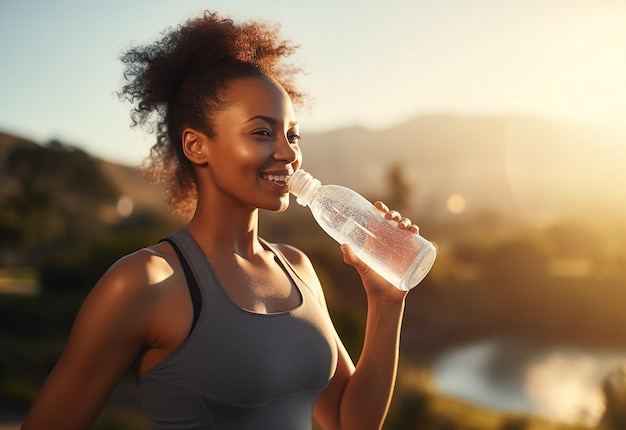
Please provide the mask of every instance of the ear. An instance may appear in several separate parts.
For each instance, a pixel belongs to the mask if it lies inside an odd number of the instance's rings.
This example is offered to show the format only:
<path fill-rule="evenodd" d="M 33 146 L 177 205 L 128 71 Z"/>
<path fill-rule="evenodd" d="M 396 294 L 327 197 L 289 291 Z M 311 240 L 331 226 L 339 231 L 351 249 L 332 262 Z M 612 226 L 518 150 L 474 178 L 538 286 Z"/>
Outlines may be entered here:
<path fill-rule="evenodd" d="M 205 165 L 208 161 L 208 140 L 207 136 L 200 132 L 199 132 L 192 128 L 185 128 L 182 133 L 182 148 L 185 155 L 192 163 L 199 165 Z"/>

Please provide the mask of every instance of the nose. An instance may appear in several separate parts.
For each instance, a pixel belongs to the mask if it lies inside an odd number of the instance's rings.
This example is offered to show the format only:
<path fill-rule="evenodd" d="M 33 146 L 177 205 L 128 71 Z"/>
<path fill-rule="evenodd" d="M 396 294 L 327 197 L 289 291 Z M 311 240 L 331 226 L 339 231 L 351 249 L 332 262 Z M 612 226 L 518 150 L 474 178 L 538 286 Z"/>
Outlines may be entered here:
<path fill-rule="evenodd" d="M 300 157 L 300 149 L 298 143 L 289 143 L 289 137 L 285 136 L 282 138 L 277 140 L 277 141 L 274 153 L 274 159 L 284 161 L 290 164 L 299 159 Z"/>

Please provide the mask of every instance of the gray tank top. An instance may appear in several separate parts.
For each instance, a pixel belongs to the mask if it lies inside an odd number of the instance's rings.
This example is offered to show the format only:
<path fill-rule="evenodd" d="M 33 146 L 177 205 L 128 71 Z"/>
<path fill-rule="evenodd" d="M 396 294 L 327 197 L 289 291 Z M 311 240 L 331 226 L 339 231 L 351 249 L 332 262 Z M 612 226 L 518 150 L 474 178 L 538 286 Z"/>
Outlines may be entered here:
<path fill-rule="evenodd" d="M 263 245 L 274 253 L 277 260 L 300 292 L 301 304 L 293 310 L 271 314 L 258 314 L 242 309 L 233 302 L 222 288 L 204 254 L 188 230 L 183 229 L 169 236 L 182 253 L 200 289 L 201 306 L 196 323 L 185 342 L 165 360 L 139 377 L 138 386 L 144 406 L 154 430 L 204 430 L 211 429 L 246 430 L 255 429 L 290 430 L 311 429 L 313 407 L 318 396 L 333 376 L 337 360 L 337 353 L 333 327 L 329 317 L 313 291 L 300 279 L 287 260 L 277 248 L 263 241 Z"/>

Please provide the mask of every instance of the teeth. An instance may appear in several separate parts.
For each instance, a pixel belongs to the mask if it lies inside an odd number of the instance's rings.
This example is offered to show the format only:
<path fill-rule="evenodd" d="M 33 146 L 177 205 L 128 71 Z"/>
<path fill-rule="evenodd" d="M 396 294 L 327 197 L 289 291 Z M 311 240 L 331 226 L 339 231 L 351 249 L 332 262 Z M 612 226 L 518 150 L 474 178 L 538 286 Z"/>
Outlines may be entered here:
<path fill-rule="evenodd" d="M 273 181 L 284 182 L 285 180 L 285 175 L 262 175 L 263 178 L 268 180 Z"/>

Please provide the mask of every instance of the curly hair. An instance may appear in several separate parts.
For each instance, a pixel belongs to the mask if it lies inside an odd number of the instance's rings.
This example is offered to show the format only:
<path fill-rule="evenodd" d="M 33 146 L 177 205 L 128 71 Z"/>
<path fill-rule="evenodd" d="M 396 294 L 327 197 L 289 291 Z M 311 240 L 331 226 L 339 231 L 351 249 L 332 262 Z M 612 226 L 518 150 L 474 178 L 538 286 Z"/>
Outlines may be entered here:
<path fill-rule="evenodd" d="M 120 59 L 125 66 L 124 81 L 119 97 L 133 104 L 131 112 L 132 127 L 140 125 L 149 133 L 156 132 L 156 142 L 152 147 L 144 165 L 145 171 L 154 183 L 165 182 L 166 186 L 165 198 L 174 213 L 188 215 L 192 212 L 197 200 L 197 180 L 191 162 L 185 157 L 182 149 L 181 134 L 184 127 L 194 127 L 209 136 L 214 136 L 212 118 L 225 105 L 219 94 L 234 80 L 254 76 L 266 76 L 278 82 L 284 88 L 295 103 L 302 103 L 303 95 L 294 88 L 293 77 L 301 70 L 291 65 L 285 65 L 282 60 L 294 53 L 295 48 L 290 41 L 279 39 L 279 27 L 262 22 L 247 22 L 238 24 L 229 19 L 220 18 L 216 13 L 206 11 L 202 17 L 189 20 L 176 28 L 166 29 L 162 34 L 162 38 L 151 44 L 130 48 Z"/>

